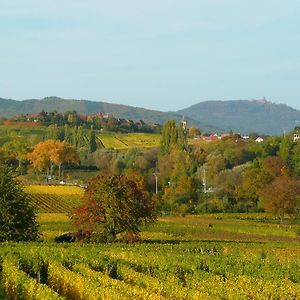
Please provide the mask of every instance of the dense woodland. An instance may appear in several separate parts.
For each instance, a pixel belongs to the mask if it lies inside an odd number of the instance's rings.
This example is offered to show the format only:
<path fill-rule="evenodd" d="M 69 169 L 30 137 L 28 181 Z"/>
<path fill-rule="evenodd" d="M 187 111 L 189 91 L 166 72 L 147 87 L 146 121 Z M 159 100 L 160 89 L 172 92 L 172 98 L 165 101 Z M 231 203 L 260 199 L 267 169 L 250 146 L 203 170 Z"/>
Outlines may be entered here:
<path fill-rule="evenodd" d="M 181 123 L 177 124 L 173 121 L 167 121 L 162 128 L 160 143 L 157 147 L 117 149 L 105 148 L 101 142 L 101 131 L 72 124 L 61 125 L 53 124 L 48 126 L 31 128 L 2 126 L 0 156 L 1 162 L 10 166 L 17 172 L 25 183 L 42 182 L 55 183 L 55 181 L 65 180 L 70 183 L 86 184 L 89 178 L 100 172 L 115 175 L 128 174 L 143 184 L 144 189 L 155 200 L 159 213 L 165 215 L 180 215 L 210 212 L 254 212 L 265 211 L 272 212 L 280 218 L 286 215 L 297 215 L 299 196 L 300 156 L 300 143 L 294 142 L 291 135 L 270 137 L 259 143 L 252 140 L 242 140 L 233 135 L 221 140 L 210 142 L 193 139 L 195 130 L 185 130 Z M 156 176 L 158 193 L 156 193 Z"/>

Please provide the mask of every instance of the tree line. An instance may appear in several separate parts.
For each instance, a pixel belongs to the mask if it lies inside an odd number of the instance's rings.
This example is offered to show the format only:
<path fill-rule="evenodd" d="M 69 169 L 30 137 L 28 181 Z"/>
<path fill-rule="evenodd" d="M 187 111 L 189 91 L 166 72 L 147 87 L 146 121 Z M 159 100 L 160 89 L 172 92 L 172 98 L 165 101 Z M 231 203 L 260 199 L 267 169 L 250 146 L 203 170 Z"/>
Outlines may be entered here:
<path fill-rule="evenodd" d="M 97 130 L 100 130 L 126 133 L 127 132 L 136 132 L 159 133 L 162 127 L 158 124 L 149 124 L 141 120 L 135 122 L 132 120 L 117 118 L 110 114 L 95 113 L 93 114 L 78 114 L 75 110 L 71 111 L 67 111 L 64 113 L 58 113 L 57 111 L 45 112 L 44 110 L 39 113 L 35 114 L 21 114 L 13 117 L 9 120 L 15 122 L 20 122 L 24 123 L 29 122 L 33 123 L 36 122 L 44 126 L 55 125 L 62 127 L 66 125 L 73 126 L 82 126 L 85 128 L 90 128 L 92 127 Z"/>
<path fill-rule="evenodd" d="M 270 137 L 261 143 L 237 139 L 235 134 L 225 139 L 210 143 L 204 142 L 188 143 L 188 133 L 182 124 L 171 120 L 166 122 L 162 129 L 160 148 L 144 149 L 133 148 L 126 150 L 116 150 L 99 148 L 90 153 L 90 161 L 99 169 L 99 175 L 89 181 L 82 207 L 78 209 L 74 218 L 77 228 L 87 233 L 100 232 L 96 239 L 113 240 L 121 232 L 126 231 L 131 238 L 137 238 L 141 223 L 155 220 L 156 215 L 178 215 L 226 212 L 258 212 L 265 211 L 273 213 L 282 221 L 285 216 L 297 217 L 300 198 L 300 143 L 294 142 L 291 135 L 274 137 Z M 23 154 L 32 162 L 32 167 L 39 172 L 50 174 L 56 168 L 60 177 L 64 164 L 80 164 L 80 159 L 75 146 L 65 141 L 51 139 L 39 143 L 26 155 L 27 149 L 20 146 L 23 152 L 17 156 L 20 160 Z"/>

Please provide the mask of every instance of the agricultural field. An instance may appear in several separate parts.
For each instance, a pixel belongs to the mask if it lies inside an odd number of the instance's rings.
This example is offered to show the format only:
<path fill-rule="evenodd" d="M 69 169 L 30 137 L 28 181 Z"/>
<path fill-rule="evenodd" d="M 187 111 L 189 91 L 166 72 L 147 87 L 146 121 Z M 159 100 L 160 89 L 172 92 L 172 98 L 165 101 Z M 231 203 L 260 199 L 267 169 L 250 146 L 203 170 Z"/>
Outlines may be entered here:
<path fill-rule="evenodd" d="M 45 137 L 46 131 L 46 127 L 42 126 L 34 126 L 36 127 L 28 126 L 10 126 L 0 125 L 0 146 L 1 148 L 4 144 L 14 140 L 25 136 L 28 143 L 33 145 L 43 140 L 44 135 Z"/>
<path fill-rule="evenodd" d="M 36 207 L 37 212 L 42 213 L 70 213 L 77 207 L 81 204 L 81 198 L 83 195 L 84 190 L 80 187 L 76 186 L 38 185 L 29 185 L 25 187 L 25 192 L 28 193 L 30 198 Z"/>
<path fill-rule="evenodd" d="M 120 242 L 112 244 L 55 244 L 53 240 L 54 236 L 73 229 L 67 214 L 48 213 L 37 215 L 44 237 L 44 243 L 4 243 L 0 249 L 0 259 L 2 267 L 1 292 L 11 299 L 300 299 L 300 250 L 299 225 L 290 223 L 278 224 L 277 220 L 267 214 L 217 214 L 198 216 L 160 218 L 156 224 L 147 225 L 142 231 L 143 242 L 136 244 L 127 244 Z"/>
<path fill-rule="evenodd" d="M 102 133 L 97 135 L 97 138 L 101 141 L 105 148 L 120 149 L 134 148 L 134 147 L 138 148 L 139 147 L 145 148 L 146 147 L 158 147 L 160 142 L 160 134 L 138 133 L 121 134 L 109 133 Z"/>

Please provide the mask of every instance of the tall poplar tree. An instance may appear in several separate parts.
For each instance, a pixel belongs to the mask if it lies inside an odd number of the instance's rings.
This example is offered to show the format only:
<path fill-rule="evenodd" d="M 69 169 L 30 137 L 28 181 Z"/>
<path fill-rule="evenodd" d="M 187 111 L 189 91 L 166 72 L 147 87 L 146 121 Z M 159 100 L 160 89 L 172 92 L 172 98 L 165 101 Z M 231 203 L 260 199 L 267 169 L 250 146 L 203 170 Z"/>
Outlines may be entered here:
<path fill-rule="evenodd" d="M 97 144 L 96 139 L 95 132 L 93 128 L 91 128 L 89 140 L 89 149 L 91 153 L 95 152 L 97 148 Z"/>

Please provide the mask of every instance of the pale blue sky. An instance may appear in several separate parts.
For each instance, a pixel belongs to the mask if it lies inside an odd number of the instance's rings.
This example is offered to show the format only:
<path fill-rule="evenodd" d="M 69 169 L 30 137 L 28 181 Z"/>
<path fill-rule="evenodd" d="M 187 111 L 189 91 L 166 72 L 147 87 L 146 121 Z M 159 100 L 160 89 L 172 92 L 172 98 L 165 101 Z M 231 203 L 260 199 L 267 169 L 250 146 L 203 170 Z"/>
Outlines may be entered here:
<path fill-rule="evenodd" d="M 205 100 L 224 100 L 260 98 L 264 97 L 277 103 L 285 103 L 300 110 L 300 0 L 251 0 L 118 0 L 2 0 L 0 6 L 0 97 L 18 99 L 40 98 L 53 95 L 67 98 L 86 99 L 119 103 L 161 110 L 177 110 Z"/>

